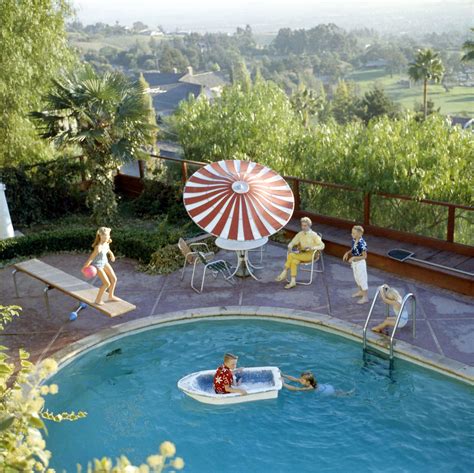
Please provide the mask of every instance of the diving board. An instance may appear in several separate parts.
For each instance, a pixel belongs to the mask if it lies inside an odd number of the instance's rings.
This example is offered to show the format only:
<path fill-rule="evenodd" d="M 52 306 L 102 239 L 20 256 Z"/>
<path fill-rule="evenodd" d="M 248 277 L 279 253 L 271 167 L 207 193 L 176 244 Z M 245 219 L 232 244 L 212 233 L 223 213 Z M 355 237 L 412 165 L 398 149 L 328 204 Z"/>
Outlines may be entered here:
<path fill-rule="evenodd" d="M 32 259 L 14 265 L 13 276 L 15 288 L 16 296 L 19 297 L 16 276 L 18 272 L 24 273 L 40 281 L 45 284 L 44 294 L 46 307 L 50 315 L 50 310 L 48 293 L 51 289 L 55 289 L 81 302 L 80 309 L 90 306 L 108 316 L 113 317 L 119 316 L 136 309 L 136 306 L 121 299 L 114 301 L 106 302 L 102 305 L 95 304 L 95 300 L 99 289 L 88 283 L 46 263 L 36 259 Z"/>

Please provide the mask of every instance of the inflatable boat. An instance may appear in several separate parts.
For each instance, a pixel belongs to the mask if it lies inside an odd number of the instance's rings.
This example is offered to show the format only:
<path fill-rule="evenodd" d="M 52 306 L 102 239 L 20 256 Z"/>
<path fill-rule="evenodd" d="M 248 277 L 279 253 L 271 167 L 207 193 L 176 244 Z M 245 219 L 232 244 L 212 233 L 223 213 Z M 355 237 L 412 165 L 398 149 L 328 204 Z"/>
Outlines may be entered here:
<path fill-rule="evenodd" d="M 203 403 L 218 405 L 231 404 L 277 398 L 279 390 L 283 387 L 279 368 L 275 367 L 253 367 L 251 368 L 244 368 L 236 370 L 238 374 L 239 382 L 234 386 L 243 389 L 248 393 L 245 396 L 238 393 L 218 394 L 214 391 L 213 381 L 215 370 L 209 370 L 196 372 L 188 375 L 179 380 L 177 384 L 179 389 L 192 398 Z"/>

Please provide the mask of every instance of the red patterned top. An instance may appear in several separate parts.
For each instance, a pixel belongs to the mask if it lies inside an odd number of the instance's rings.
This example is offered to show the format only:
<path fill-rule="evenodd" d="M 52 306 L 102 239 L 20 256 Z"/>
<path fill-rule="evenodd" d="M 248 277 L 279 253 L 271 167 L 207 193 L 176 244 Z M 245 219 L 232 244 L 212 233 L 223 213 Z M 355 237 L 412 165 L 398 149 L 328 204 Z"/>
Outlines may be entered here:
<path fill-rule="evenodd" d="M 216 393 L 221 394 L 227 394 L 227 391 L 225 390 L 225 386 L 231 386 L 233 383 L 233 376 L 232 372 L 229 368 L 222 364 L 216 371 L 214 378 L 214 388 Z"/>

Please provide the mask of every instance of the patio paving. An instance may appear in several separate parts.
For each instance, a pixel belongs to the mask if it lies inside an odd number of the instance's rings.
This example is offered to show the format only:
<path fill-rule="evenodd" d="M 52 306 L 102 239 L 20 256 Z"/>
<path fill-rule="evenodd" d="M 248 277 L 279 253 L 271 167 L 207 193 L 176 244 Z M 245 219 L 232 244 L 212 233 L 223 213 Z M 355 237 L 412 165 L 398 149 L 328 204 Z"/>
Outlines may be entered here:
<path fill-rule="evenodd" d="M 231 286 L 221 279 L 207 278 L 204 294 L 197 294 L 189 288 L 190 270 L 182 282 L 178 272 L 166 276 L 148 275 L 137 270 L 135 261 L 127 259 L 118 259 L 114 266 L 119 279 L 116 294 L 138 307 L 133 312 L 111 319 L 91 309 L 84 310 L 76 321 L 70 322 L 67 315 L 76 307 L 76 301 L 56 291 L 50 292 L 51 316 L 46 313 L 41 283 L 23 274 L 18 275 L 20 298 L 16 298 L 10 268 L 0 269 L 0 300 L 3 305 L 15 304 L 23 307 L 23 314 L 7 326 L 6 331 L 0 334 L 1 344 L 14 348 L 24 347 L 30 351 L 34 360 L 51 354 L 75 341 L 105 328 L 138 318 L 195 308 L 223 306 L 260 306 L 298 309 L 325 314 L 362 325 L 365 321 L 370 305 L 359 306 L 351 297 L 354 287 L 351 268 L 337 258 L 325 255 L 325 273 L 316 275 L 312 286 L 300 286 L 291 290 L 283 290 L 283 284 L 274 282 L 274 278 L 281 270 L 286 253 L 286 247 L 270 242 L 264 260 L 265 269 L 259 272 L 262 281 L 256 281 L 250 278 L 238 279 L 236 286 Z M 385 283 L 394 286 L 402 293 L 413 292 L 417 297 L 417 338 L 412 338 L 411 323 L 397 332 L 397 338 L 458 361 L 474 366 L 474 297 L 465 296 L 412 280 L 400 278 L 389 273 L 369 267 L 369 294 L 372 298 L 378 285 Z M 52 254 L 40 258 L 46 262 L 80 278 L 80 269 L 87 256 L 78 254 Z M 385 308 L 381 302 L 377 306 L 373 317 L 374 323 L 384 318 Z M 218 255 L 234 263 L 235 254 L 221 251 Z"/>

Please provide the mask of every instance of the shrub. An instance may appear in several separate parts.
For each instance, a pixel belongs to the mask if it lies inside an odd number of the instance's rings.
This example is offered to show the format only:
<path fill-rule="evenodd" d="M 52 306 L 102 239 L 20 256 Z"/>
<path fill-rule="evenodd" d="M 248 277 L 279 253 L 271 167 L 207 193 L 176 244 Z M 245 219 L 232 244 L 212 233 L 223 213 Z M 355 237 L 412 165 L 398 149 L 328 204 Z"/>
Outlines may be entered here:
<path fill-rule="evenodd" d="M 150 180 L 148 179 L 144 181 L 144 189 L 141 195 L 133 201 L 133 209 L 136 215 L 143 217 L 154 216 L 167 215 L 169 221 L 173 223 L 181 220 L 186 217 L 186 212 L 182 203 L 182 195 L 181 186 L 157 180 Z"/>
<path fill-rule="evenodd" d="M 149 262 L 145 269 L 147 273 L 154 274 L 169 274 L 181 268 L 184 260 L 182 255 L 175 241 L 174 243 L 164 246 L 152 254 Z M 213 238 L 208 238 L 202 242 L 207 244 L 210 251 L 216 253 L 220 250 L 215 244 Z"/>
<path fill-rule="evenodd" d="M 43 231 L 18 238 L 9 239 L 0 241 L 0 262 L 22 257 L 39 256 L 43 254 L 64 251 L 92 251 L 91 245 L 94 239 L 96 227 L 70 227 Z M 134 259 L 144 264 L 149 263 L 153 253 L 158 249 L 168 244 L 177 242 L 180 236 L 190 236 L 195 230 L 190 223 L 179 228 L 171 227 L 166 220 L 161 222 L 155 230 L 148 231 L 131 227 L 114 228 L 112 232 L 112 249 L 116 254 Z"/>
<path fill-rule="evenodd" d="M 31 166 L 0 169 L 0 179 L 6 186 L 6 195 L 13 223 L 29 225 L 60 217 L 68 213 L 81 212 L 86 210 L 85 202 L 86 198 L 85 192 L 80 189 L 80 181 L 81 165 L 78 160 L 70 159 L 62 159 Z"/>

